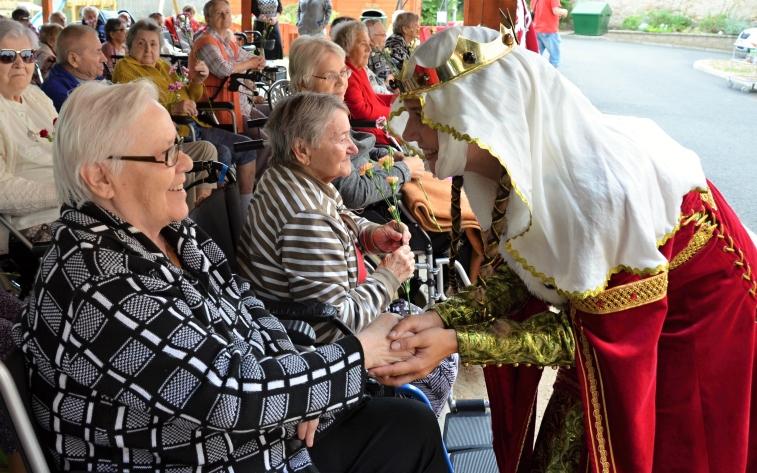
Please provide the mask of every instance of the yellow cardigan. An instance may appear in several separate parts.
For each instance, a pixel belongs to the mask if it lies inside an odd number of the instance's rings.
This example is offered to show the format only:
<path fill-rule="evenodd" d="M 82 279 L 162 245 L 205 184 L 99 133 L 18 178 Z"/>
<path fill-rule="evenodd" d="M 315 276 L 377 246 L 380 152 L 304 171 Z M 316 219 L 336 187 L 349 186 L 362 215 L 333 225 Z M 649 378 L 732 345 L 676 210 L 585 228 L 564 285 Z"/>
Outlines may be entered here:
<path fill-rule="evenodd" d="M 178 76 L 170 71 L 170 66 L 166 61 L 159 59 L 155 66 L 145 66 L 132 57 L 128 56 L 119 60 L 116 64 L 112 77 L 113 83 L 125 83 L 144 78 L 149 78 L 159 89 L 159 101 L 170 113 L 172 104 L 185 100 L 197 101 L 202 97 L 204 88 L 202 83 L 197 84 L 191 83 L 177 92 L 168 90 L 170 85 L 179 80 Z M 185 126 L 179 126 L 179 132 L 181 136 L 185 136 L 189 133 Z M 202 126 L 206 126 L 198 121 L 196 117 L 192 117 Z"/>

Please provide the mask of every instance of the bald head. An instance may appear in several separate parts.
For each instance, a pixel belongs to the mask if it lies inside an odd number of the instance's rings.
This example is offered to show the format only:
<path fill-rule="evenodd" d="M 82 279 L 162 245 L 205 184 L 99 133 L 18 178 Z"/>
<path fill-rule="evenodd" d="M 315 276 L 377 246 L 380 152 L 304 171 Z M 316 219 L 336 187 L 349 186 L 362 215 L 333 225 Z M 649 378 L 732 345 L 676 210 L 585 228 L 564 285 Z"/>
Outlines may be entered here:
<path fill-rule="evenodd" d="M 88 26 L 80 24 L 71 24 L 62 29 L 58 37 L 56 43 L 56 53 L 57 63 L 63 65 L 67 64 L 69 59 L 70 52 L 77 52 L 81 47 L 85 39 L 93 35 L 97 38 L 97 31 Z"/>

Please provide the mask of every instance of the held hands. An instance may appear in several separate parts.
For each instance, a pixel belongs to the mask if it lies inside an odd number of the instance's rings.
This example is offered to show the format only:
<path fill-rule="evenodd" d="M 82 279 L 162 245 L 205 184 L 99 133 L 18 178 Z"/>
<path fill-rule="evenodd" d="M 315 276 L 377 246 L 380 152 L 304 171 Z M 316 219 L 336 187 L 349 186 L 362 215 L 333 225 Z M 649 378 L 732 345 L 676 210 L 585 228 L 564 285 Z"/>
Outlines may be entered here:
<path fill-rule="evenodd" d="M 408 156 L 403 159 L 403 162 L 407 165 L 409 170 L 411 174 L 411 179 L 419 179 L 426 174 L 425 165 L 422 159 L 416 156 Z"/>
<path fill-rule="evenodd" d="M 319 423 L 319 419 L 317 418 L 308 421 L 304 421 L 299 423 L 297 429 L 297 436 L 300 440 L 304 442 L 308 448 L 312 448 L 314 443 L 314 436 L 316 432 L 317 427 Z"/>
<path fill-rule="evenodd" d="M 455 330 L 444 329 L 441 318 L 435 312 L 426 314 L 410 316 L 398 323 L 390 333 L 389 338 L 393 340 L 391 348 L 403 353 L 412 351 L 413 357 L 393 364 L 370 369 L 370 373 L 383 384 L 398 386 L 413 381 L 427 375 L 431 371 L 446 357 L 457 351 L 457 342 Z"/>
<path fill-rule="evenodd" d="M 407 359 L 413 353 L 399 349 L 393 350 L 390 346 L 391 340 L 388 336 L 389 333 L 399 320 L 399 316 L 388 313 L 383 313 L 356 335 L 363 348 L 366 369 L 382 366 Z"/>

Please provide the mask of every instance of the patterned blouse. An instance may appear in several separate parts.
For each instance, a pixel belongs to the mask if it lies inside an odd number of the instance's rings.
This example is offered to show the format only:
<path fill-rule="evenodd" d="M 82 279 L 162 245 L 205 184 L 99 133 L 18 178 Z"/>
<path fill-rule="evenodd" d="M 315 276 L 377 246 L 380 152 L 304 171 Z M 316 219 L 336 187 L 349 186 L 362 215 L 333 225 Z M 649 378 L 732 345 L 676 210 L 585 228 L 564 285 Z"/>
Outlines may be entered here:
<path fill-rule="evenodd" d="M 393 34 L 386 39 L 385 46 L 389 50 L 392 64 L 395 70 L 402 71 L 404 63 L 411 55 L 410 47 L 401 35 Z"/>
<path fill-rule="evenodd" d="M 13 331 L 24 354 L 31 374 L 32 409 L 44 432 L 41 442 L 53 451 L 59 468 L 66 471 L 278 472 L 298 471 L 311 463 L 306 449 L 288 446 L 300 421 L 319 417 L 328 424 L 336 411 L 358 402 L 364 393 L 365 373 L 360 343 L 352 336 L 308 353 L 297 353 L 280 323 L 253 296 L 248 282 L 233 274 L 219 247 L 188 219 L 163 228 L 162 235 L 177 251 L 182 267 L 174 266 L 142 232 L 91 203 L 79 209 L 64 206 L 60 220 L 54 224 L 54 244 L 44 257 L 27 311 Z"/>

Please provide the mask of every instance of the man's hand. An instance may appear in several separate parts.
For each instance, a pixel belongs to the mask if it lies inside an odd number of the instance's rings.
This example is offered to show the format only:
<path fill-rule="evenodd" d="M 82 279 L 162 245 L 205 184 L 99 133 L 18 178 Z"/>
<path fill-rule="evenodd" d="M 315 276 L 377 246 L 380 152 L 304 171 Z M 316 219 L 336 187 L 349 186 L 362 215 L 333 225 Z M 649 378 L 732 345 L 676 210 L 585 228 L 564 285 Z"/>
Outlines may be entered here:
<path fill-rule="evenodd" d="M 314 443 L 314 436 L 316 432 L 317 427 L 319 423 L 319 419 L 315 419 L 301 422 L 297 428 L 297 437 L 304 442 L 308 448 L 312 448 Z"/>
<path fill-rule="evenodd" d="M 370 374 L 375 377 L 383 384 L 397 386 L 422 378 L 432 371 L 444 358 L 457 351 L 457 342 L 455 330 L 438 328 L 424 330 L 414 335 L 398 339 L 392 342 L 392 348 L 402 352 L 414 352 L 414 356 L 404 361 L 400 361 L 390 365 L 369 369 Z"/>
<path fill-rule="evenodd" d="M 416 315 L 411 315 L 401 320 L 392 330 L 388 337 L 393 341 L 413 335 L 432 328 L 444 328 L 444 324 L 440 316 L 435 311 L 432 311 Z"/>
<path fill-rule="evenodd" d="M 190 80 L 196 84 L 201 83 L 205 81 L 209 74 L 209 70 L 207 65 L 204 61 L 198 60 L 194 67 L 190 72 Z"/>

